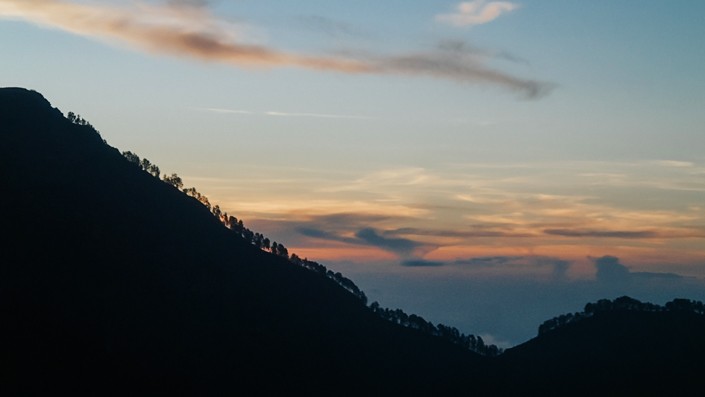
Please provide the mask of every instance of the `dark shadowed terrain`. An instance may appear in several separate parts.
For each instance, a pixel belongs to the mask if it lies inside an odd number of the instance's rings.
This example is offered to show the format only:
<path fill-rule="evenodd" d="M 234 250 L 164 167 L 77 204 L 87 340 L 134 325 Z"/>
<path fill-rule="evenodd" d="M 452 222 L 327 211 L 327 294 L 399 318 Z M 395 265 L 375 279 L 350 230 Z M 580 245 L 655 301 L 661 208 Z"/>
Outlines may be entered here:
<path fill-rule="evenodd" d="M 201 202 L 140 169 L 103 141 L 93 127 L 72 123 L 38 93 L 21 89 L 0 89 L 0 234 L 2 241 L 0 280 L 0 383 L 14 394 L 55 394 L 60 391 L 120 394 L 140 392 L 193 395 L 293 393 L 296 389 L 318 394 L 410 395 L 575 394 L 687 393 L 705 389 L 699 376 L 705 369 L 705 315 L 696 307 L 663 309 L 611 306 L 543 329 L 538 337 L 495 357 L 484 356 L 442 338 L 388 321 L 330 278 L 252 245 L 220 222 Z"/>

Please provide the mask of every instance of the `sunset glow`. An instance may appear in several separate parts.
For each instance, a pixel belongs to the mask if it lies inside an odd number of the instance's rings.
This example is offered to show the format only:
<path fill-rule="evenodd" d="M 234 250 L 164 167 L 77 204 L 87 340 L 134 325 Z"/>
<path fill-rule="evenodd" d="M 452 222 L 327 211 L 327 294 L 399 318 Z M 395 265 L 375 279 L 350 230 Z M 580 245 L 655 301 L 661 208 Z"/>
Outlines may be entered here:
<path fill-rule="evenodd" d="M 626 294 L 661 300 L 663 290 L 705 297 L 705 254 L 705 52 L 705 3 L 692 2 L 678 6 L 656 1 L 584 2 L 488 1 L 344 2 L 108 0 L 0 0 L 0 83 L 38 90 L 62 112 L 77 111 L 94 125 L 110 145 L 147 157 L 165 173 L 173 173 L 251 229 L 283 244 L 299 256 L 318 261 L 356 281 L 372 299 L 417 310 L 435 321 L 465 321 L 453 310 L 477 308 L 516 292 L 518 301 L 542 299 L 534 290 L 569 291 L 566 303 Z M 596 259 L 607 256 L 618 258 L 609 263 L 630 276 L 622 285 L 597 274 Z M 435 307 L 430 302 L 447 298 L 433 280 L 450 285 L 464 279 L 455 308 Z M 515 343 L 524 335 L 505 333 L 488 320 L 485 334 Z M 474 298 L 463 288 L 471 286 L 497 285 L 496 289 Z"/>

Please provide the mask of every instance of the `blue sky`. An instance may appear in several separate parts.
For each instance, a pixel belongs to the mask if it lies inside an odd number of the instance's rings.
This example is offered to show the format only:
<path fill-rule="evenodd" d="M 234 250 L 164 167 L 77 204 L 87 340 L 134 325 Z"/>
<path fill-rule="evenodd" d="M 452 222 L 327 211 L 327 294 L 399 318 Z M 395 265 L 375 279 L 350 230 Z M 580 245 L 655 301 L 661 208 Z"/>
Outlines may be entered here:
<path fill-rule="evenodd" d="M 142 1 L 0 0 L 0 85 L 37 89 L 63 112 L 75 111 L 95 125 L 110 144 L 148 158 L 166 172 L 174 172 L 249 226 L 286 244 L 292 251 L 329 265 L 354 279 L 383 305 L 396 305 L 430 318 L 515 344 L 531 336 L 517 327 L 463 314 L 463 308 L 501 307 L 506 291 L 522 291 L 515 301 L 528 303 L 538 290 L 559 291 L 540 301 L 536 319 L 507 315 L 507 322 L 540 323 L 542 318 L 580 309 L 585 299 L 612 298 L 629 291 L 637 297 L 666 300 L 679 291 L 700 298 L 699 277 L 705 277 L 705 26 L 705 3 L 649 1 L 516 1 L 512 2 L 356 1 Z M 696 279 L 641 276 L 605 288 L 596 275 L 596 260 L 611 255 L 633 273 L 672 274 Z M 462 292 L 477 284 L 498 286 L 478 294 Z"/>

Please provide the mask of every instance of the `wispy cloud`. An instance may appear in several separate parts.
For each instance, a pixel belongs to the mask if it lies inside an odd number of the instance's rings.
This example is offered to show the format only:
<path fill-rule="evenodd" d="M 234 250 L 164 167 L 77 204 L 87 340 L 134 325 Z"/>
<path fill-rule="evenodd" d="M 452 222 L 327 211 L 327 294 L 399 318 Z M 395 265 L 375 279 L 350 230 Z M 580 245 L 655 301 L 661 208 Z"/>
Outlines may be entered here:
<path fill-rule="evenodd" d="M 517 92 L 526 99 L 534 99 L 544 97 L 556 88 L 556 84 L 519 78 L 485 66 L 489 54 L 484 51 L 473 51 L 470 47 L 460 46 L 447 46 L 442 44 L 437 50 L 395 56 L 379 57 L 370 61 L 379 72 L 387 74 L 398 74 L 415 76 L 422 75 L 431 77 L 455 80 L 461 82 L 479 84 L 492 84 L 504 87 Z"/>
<path fill-rule="evenodd" d="M 559 281 L 563 281 L 567 280 L 567 274 L 572 265 L 571 261 L 561 259 L 553 257 L 529 255 L 527 256 L 492 256 L 461 258 L 457 258 L 454 260 L 433 260 L 415 258 L 407 260 L 401 262 L 402 266 L 411 267 L 435 267 L 448 266 L 467 271 L 481 272 L 488 271 L 499 271 L 503 270 L 512 271 L 526 271 L 538 274 L 548 274 L 552 280 Z"/>
<path fill-rule="evenodd" d="M 584 257 L 610 255 L 624 258 L 627 262 L 654 265 L 640 270 L 668 270 L 671 262 L 693 265 L 684 274 L 696 274 L 704 263 L 703 242 L 705 227 L 701 195 L 690 193 L 675 195 L 650 183 L 667 181 L 675 185 L 702 184 L 702 177 L 690 171 L 703 167 L 698 162 L 691 167 L 664 167 L 653 161 L 631 163 L 569 162 L 496 166 L 480 164 L 433 169 L 414 167 L 383 169 L 367 173 L 352 172 L 334 173 L 267 169 L 248 173 L 245 179 L 210 183 L 216 190 L 227 184 L 237 190 L 237 198 L 227 202 L 212 200 L 250 224 L 251 220 L 261 222 L 254 228 L 303 251 L 312 259 L 344 257 L 354 261 L 391 260 L 414 268 L 431 267 L 444 272 L 473 272 L 485 274 L 531 273 L 554 279 L 569 276 L 592 276 L 595 267 Z M 531 259 L 536 257 L 569 259 L 574 264 L 547 260 L 555 269 Z M 499 264 L 497 257 L 522 258 Z M 585 177 L 587 170 L 595 174 Z M 608 181 L 614 177 L 620 183 Z"/>
<path fill-rule="evenodd" d="M 554 235 L 568 237 L 596 237 L 619 238 L 635 239 L 650 238 L 654 238 L 659 235 L 653 231 L 615 231 L 593 230 L 576 230 L 554 229 L 548 229 L 543 232 L 550 235 Z"/>
<path fill-rule="evenodd" d="M 544 234 L 568 237 L 586 237 L 609 238 L 634 239 L 650 239 L 657 238 L 661 239 L 690 238 L 705 238 L 705 233 L 701 230 L 690 229 L 682 230 L 664 229 L 660 230 L 622 231 L 618 230 L 584 230 L 580 229 L 576 230 L 568 229 L 548 229 L 544 230 Z"/>
<path fill-rule="evenodd" d="M 695 163 L 682 161 L 664 160 L 660 160 L 655 162 L 656 164 L 667 167 L 693 167 Z"/>
<path fill-rule="evenodd" d="M 323 118 L 346 119 L 373 119 L 373 117 L 328 114 L 316 113 L 297 113 L 273 111 L 257 112 L 246 110 L 225 109 L 217 108 L 204 108 L 199 110 L 225 114 L 245 114 L 260 115 L 280 117 L 304 117 Z"/>
<path fill-rule="evenodd" d="M 502 231 L 479 230 L 473 231 L 449 230 L 429 230 L 417 228 L 399 228 L 401 229 L 388 230 L 383 232 L 384 236 L 412 235 L 417 236 L 428 236 L 443 237 L 462 238 L 485 237 L 536 237 L 536 234 L 526 233 L 514 233 Z"/>
<path fill-rule="evenodd" d="M 303 117 L 326 118 L 333 118 L 356 119 L 372 119 L 371 117 L 361 116 L 336 115 L 329 114 L 309 113 L 290 113 L 282 112 L 268 111 L 263 114 L 271 116 L 290 117 Z"/>
<path fill-rule="evenodd" d="M 137 1 L 130 6 L 86 4 L 60 0 L 0 0 L 0 17 L 25 20 L 107 42 L 126 45 L 150 54 L 158 54 L 224 63 L 240 67 L 256 68 L 277 67 L 297 67 L 321 71 L 328 71 L 352 74 L 370 74 L 420 76 L 478 84 L 491 84 L 513 91 L 526 98 L 538 98 L 549 93 L 554 85 L 517 77 L 485 67 L 483 62 L 465 52 L 443 50 L 400 55 L 344 56 L 297 54 L 257 44 L 250 44 L 245 41 L 242 27 L 213 15 L 202 1 L 172 1 L 164 5 L 156 5 Z M 496 8 L 491 2 L 483 10 Z"/>
<path fill-rule="evenodd" d="M 108 41 L 117 40 L 146 52 L 222 62 L 249 67 L 298 66 L 312 69 L 356 73 L 370 72 L 369 66 L 354 60 L 291 54 L 258 45 L 242 43 L 242 28 L 214 16 L 206 7 L 196 7 L 175 3 L 161 6 L 138 2 L 131 7 L 107 5 L 81 4 L 58 0 L 0 0 L 0 16 L 17 18 L 68 31 L 72 33 Z"/>
<path fill-rule="evenodd" d="M 253 112 L 245 110 L 237 110 L 227 109 L 212 108 L 208 108 L 204 109 L 198 109 L 216 113 L 235 114 L 253 114 Z"/>
<path fill-rule="evenodd" d="M 457 5 L 457 12 L 453 14 L 442 14 L 436 16 L 436 20 L 442 22 L 449 23 L 455 26 L 469 26 L 487 23 L 497 18 L 502 14 L 514 10 L 520 6 L 514 3 L 502 1 L 486 2 L 486 0 L 475 0 L 468 2 L 463 2 Z"/>

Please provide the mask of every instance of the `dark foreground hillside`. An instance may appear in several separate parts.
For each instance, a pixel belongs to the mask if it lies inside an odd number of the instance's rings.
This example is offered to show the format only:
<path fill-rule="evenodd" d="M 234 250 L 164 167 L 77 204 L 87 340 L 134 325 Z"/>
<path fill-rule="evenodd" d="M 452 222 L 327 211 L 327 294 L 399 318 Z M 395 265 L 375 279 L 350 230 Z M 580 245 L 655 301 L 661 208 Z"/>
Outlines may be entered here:
<path fill-rule="evenodd" d="M 702 308 L 663 310 L 624 298 L 579 315 L 544 324 L 540 336 L 497 357 L 485 357 L 438 337 L 392 323 L 330 278 L 251 245 L 224 226 L 201 202 L 140 169 L 107 144 L 91 127 L 70 122 L 38 93 L 20 89 L 0 89 L 0 239 L 0 386 L 4 394 L 21 395 L 87 392 L 92 394 L 247 395 L 292 394 L 296 391 L 317 395 L 629 395 L 702 394 L 705 350 L 705 319 Z"/>
<path fill-rule="evenodd" d="M 599 301 L 613 307 L 602 310 L 583 312 L 583 318 L 541 333 L 538 337 L 507 351 L 496 360 L 497 369 L 503 376 L 506 392 L 513 394 L 528 390 L 540 395 L 603 395 L 701 395 L 705 390 L 702 375 L 705 368 L 705 319 L 701 303 L 699 309 L 673 307 L 673 301 L 662 308 L 640 302 L 623 296 L 613 302 L 606 300 Z M 596 304 L 588 304 L 586 308 L 591 309 Z"/>
<path fill-rule="evenodd" d="M 120 393 L 142 387 L 166 392 L 249 393 L 283 392 L 301 388 L 334 393 L 412 391 L 475 390 L 486 358 L 446 341 L 383 320 L 349 292 L 331 280 L 238 240 L 201 203 L 134 166 L 89 127 L 70 123 L 39 94 L 21 89 L 0 89 L 0 220 L 3 252 L 0 270 L 2 367 L 2 383 L 28 391 L 47 392 L 58 387 Z"/>

